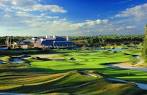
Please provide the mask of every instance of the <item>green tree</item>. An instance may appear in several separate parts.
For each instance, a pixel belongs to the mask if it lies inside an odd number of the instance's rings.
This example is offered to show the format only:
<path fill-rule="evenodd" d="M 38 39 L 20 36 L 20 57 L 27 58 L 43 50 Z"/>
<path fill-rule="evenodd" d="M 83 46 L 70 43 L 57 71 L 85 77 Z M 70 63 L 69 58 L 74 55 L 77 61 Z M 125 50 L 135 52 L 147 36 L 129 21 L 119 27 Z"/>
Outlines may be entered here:
<path fill-rule="evenodd" d="M 145 34 L 143 46 L 143 51 L 142 55 L 145 62 L 147 62 L 147 24 L 145 27 Z"/>

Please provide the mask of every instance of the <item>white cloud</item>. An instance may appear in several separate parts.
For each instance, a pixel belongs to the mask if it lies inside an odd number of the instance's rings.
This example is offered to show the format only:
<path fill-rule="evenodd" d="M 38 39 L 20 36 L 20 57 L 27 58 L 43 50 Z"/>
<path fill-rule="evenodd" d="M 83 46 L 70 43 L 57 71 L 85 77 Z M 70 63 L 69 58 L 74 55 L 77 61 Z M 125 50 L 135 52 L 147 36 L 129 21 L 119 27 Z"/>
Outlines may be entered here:
<path fill-rule="evenodd" d="M 134 26 L 126 26 L 126 29 L 134 29 L 136 27 Z"/>
<path fill-rule="evenodd" d="M 19 10 L 24 11 L 49 11 L 55 13 L 65 13 L 68 11 L 66 10 L 62 7 L 57 5 L 43 5 L 39 3 L 39 0 L 1 0 L 0 3 L 0 7 L 5 7 L 2 9 L 7 8 L 15 10 L 17 10 L 21 11 Z"/>
<path fill-rule="evenodd" d="M 134 7 L 128 8 L 126 10 L 122 11 L 114 16 L 111 20 L 112 24 L 116 30 L 120 30 L 118 32 L 126 33 L 131 34 L 131 33 L 134 34 L 140 34 L 138 33 L 143 34 L 144 32 L 144 27 L 146 23 L 147 25 L 147 3 L 139 5 L 138 5 Z"/>
<path fill-rule="evenodd" d="M 147 4 L 142 4 L 144 5 L 139 5 L 131 8 L 125 9 L 127 10 L 120 12 L 122 13 L 117 14 L 116 17 L 135 17 L 137 19 L 144 19 L 146 17 L 147 13 Z"/>
<path fill-rule="evenodd" d="M 17 0 L 12 0 L 12 4 L 15 5 L 17 5 Z"/>
<path fill-rule="evenodd" d="M 97 25 L 106 24 L 108 23 L 108 20 L 106 19 L 99 19 L 95 20 L 86 20 L 85 22 L 77 23 L 76 23 L 72 25 L 80 28 L 82 28 L 85 27 L 83 28 L 88 27 L 92 27 Z"/>
<path fill-rule="evenodd" d="M 126 34 L 135 33 L 141 32 L 142 34 L 143 30 L 144 24 L 147 23 L 147 4 L 140 5 L 130 8 L 127 9 L 115 15 L 113 19 L 105 19 L 87 20 L 75 23 L 63 17 L 57 16 L 59 15 L 54 15 L 54 13 L 64 13 L 68 12 L 62 7 L 57 5 L 43 5 L 38 2 L 40 0 L 0 0 L 0 35 L 10 34 L 11 35 L 62 35 L 88 35 L 109 34 L 113 33 L 120 34 Z M 33 14 L 36 13 L 37 11 L 37 14 Z M 3 33 L 4 32 L 5 32 L 7 33 Z"/>
<path fill-rule="evenodd" d="M 16 16 L 23 17 L 27 17 L 31 16 L 28 12 L 22 11 L 18 11 L 17 13 L 16 11 Z"/>
<path fill-rule="evenodd" d="M 34 5 L 33 8 L 33 10 L 37 10 L 46 11 L 50 11 L 56 13 L 66 13 L 67 12 L 64 8 L 57 5 L 45 5 L 37 4 L 39 5 Z"/>

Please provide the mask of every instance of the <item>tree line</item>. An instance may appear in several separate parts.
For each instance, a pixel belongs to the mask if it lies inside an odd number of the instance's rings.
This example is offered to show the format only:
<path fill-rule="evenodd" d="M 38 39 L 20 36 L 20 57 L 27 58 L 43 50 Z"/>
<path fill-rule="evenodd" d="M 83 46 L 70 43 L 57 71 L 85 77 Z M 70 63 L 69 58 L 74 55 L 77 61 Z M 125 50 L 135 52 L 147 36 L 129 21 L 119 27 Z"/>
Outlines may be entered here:
<path fill-rule="evenodd" d="M 109 35 L 105 36 L 97 36 L 85 37 L 87 36 L 83 37 L 85 36 L 81 37 L 83 36 L 79 37 L 71 37 L 73 42 L 74 42 L 79 46 L 95 47 L 101 46 L 112 45 L 118 45 L 125 44 L 123 45 L 135 44 L 139 44 L 143 42 L 144 35 L 124 35 L 126 36 L 121 35 L 117 36 L 119 35 Z"/>
<path fill-rule="evenodd" d="M 96 47 L 110 45 L 119 45 L 123 44 L 125 45 L 134 44 L 138 44 L 143 42 L 144 36 L 144 35 L 121 35 L 117 36 L 119 35 L 102 35 L 98 36 L 79 36 L 73 37 L 71 36 L 69 37 L 71 40 L 72 41 L 77 45 L 81 47 L 83 46 L 90 47 Z M 14 42 L 18 42 L 26 39 L 30 39 L 33 37 L 28 37 L 14 36 L 16 37 L 11 37 L 11 41 Z M 0 45 L 4 45 L 5 44 L 6 40 L 7 37 L 0 37 Z"/>

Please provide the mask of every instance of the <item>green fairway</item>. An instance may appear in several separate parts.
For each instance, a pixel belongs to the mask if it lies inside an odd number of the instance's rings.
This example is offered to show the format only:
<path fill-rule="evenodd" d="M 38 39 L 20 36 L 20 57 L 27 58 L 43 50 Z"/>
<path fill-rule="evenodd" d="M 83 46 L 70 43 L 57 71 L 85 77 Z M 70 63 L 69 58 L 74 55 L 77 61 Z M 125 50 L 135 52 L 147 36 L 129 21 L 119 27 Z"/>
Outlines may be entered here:
<path fill-rule="evenodd" d="M 110 68 L 103 64 L 107 64 L 116 63 L 130 61 L 131 57 L 131 55 L 126 55 L 123 53 L 137 54 L 135 53 L 139 54 L 139 50 L 135 50 L 130 51 L 126 50 L 125 51 L 116 53 L 114 53 L 110 51 L 69 51 L 65 53 L 56 54 L 51 56 L 49 55 L 48 54 L 48 58 L 52 58 L 53 57 L 57 59 L 62 57 L 63 58 L 66 60 L 62 61 L 33 61 L 32 64 L 32 68 L 45 69 L 49 71 L 51 73 L 66 72 L 64 71 L 79 70 L 83 69 L 90 70 L 95 70 L 98 72 L 100 72 L 107 75 L 107 76 L 124 79 L 126 80 L 133 81 L 131 80 L 138 82 L 143 82 L 147 83 L 147 73 L 142 71 L 128 70 L 118 70 Z M 74 58 L 74 60 L 70 60 L 70 58 Z"/>
<path fill-rule="evenodd" d="M 99 51 L 101 52 L 96 51 L 88 52 L 84 51 L 86 52 L 82 52 L 72 51 L 74 52 L 70 52 L 65 54 L 58 54 L 60 55 L 59 59 L 61 56 L 66 60 L 64 61 L 52 61 L 32 62 L 32 66 L 34 67 L 45 68 L 56 70 L 62 70 L 79 69 L 89 69 L 87 68 L 92 69 L 102 68 L 105 67 L 101 64 L 105 63 L 109 63 L 118 62 L 128 61 L 129 56 L 124 56 L 123 53 L 118 53 L 114 54 L 110 52 L 110 53 L 106 51 L 103 52 Z M 74 58 L 76 60 L 70 60 L 70 58 Z M 58 58 L 57 56 L 56 58 Z"/>
<path fill-rule="evenodd" d="M 131 57 L 132 57 L 131 54 L 135 54 L 140 52 L 138 49 L 137 51 L 131 50 L 124 50 L 120 52 L 114 52 L 106 50 L 81 50 L 83 51 L 75 50 L 67 50 L 63 51 L 61 50 L 57 52 L 59 53 L 51 54 L 43 54 L 33 55 L 29 58 L 25 60 L 31 62 L 31 65 L 25 64 L 1 64 L 0 67 L 1 67 L 0 72 L 1 75 L 0 80 L 0 91 L 3 92 L 24 93 L 58 93 L 63 93 L 69 94 L 67 93 L 83 94 L 87 93 L 87 95 L 102 95 L 110 93 L 109 95 L 123 95 L 121 94 L 129 95 L 133 95 L 137 93 L 143 93 L 145 92 L 141 90 L 136 87 L 132 84 L 110 83 L 104 80 L 104 77 L 109 77 L 122 79 L 130 81 L 145 83 L 147 83 L 147 73 L 142 71 L 129 70 L 119 69 L 113 69 L 109 67 L 106 66 L 106 64 L 116 63 L 123 62 L 129 62 Z M 87 75 L 84 75 L 77 71 L 94 71 L 94 73 L 100 76 L 96 77 Z M 4 57 L 0 57 L 0 60 L 8 61 L 9 56 L 2 56 Z M 129 55 L 124 54 L 129 52 Z M 128 94 L 125 93 L 128 92 Z"/>

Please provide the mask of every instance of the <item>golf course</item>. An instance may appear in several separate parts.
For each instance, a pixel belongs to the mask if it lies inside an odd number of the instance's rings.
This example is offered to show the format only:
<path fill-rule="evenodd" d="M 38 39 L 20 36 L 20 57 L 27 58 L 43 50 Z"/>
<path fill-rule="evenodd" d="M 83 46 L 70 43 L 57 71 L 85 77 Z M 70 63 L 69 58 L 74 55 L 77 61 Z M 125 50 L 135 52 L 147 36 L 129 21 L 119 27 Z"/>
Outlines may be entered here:
<path fill-rule="evenodd" d="M 147 95 L 147 0 L 0 0 L 0 95 Z"/>
<path fill-rule="evenodd" d="M 81 95 L 132 95 L 138 95 L 138 93 L 141 95 L 147 95 L 147 88 L 142 86 L 147 85 L 147 72 L 145 71 L 128 69 L 114 68 L 108 66 L 112 64 L 127 63 L 131 63 L 134 59 L 133 55 L 138 55 L 139 57 L 141 53 L 141 49 L 134 49 L 122 49 L 118 51 L 112 49 L 106 50 L 54 50 L 54 53 L 37 54 L 33 54 L 25 58 L 24 58 L 22 62 L 17 61 L 13 63 L 9 61 L 12 56 L 0 56 L 0 60 L 6 63 L 0 65 L 0 92 L 6 94 L 10 93 L 19 94 L 39 94 L 60 95 L 68 95 L 72 94 Z M 141 82 L 141 86 L 136 84 Z M 23 55 L 17 55 L 18 58 Z"/>

